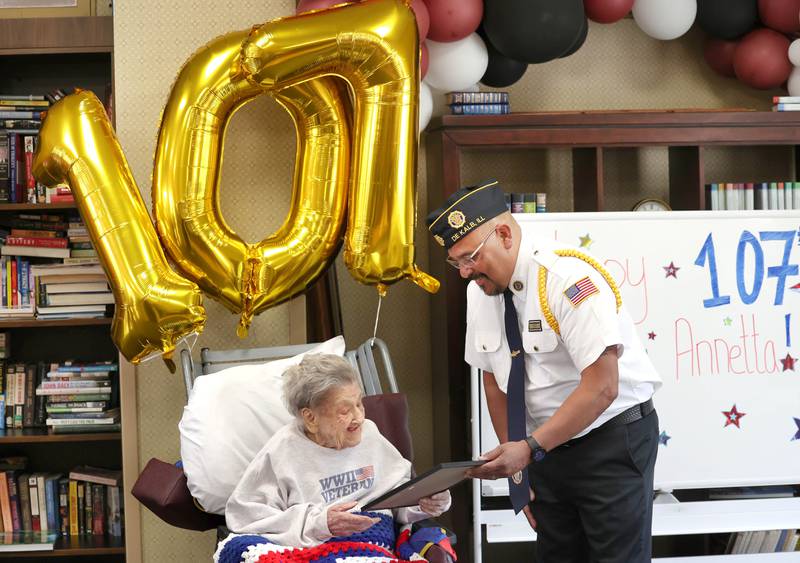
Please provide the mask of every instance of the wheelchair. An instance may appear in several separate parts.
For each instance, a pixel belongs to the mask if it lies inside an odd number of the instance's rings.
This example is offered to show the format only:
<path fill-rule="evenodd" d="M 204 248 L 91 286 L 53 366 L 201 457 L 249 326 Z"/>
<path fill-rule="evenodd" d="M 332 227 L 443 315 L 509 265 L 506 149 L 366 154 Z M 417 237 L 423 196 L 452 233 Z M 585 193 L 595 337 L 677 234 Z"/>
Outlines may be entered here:
<path fill-rule="evenodd" d="M 382 433 L 406 459 L 413 462 L 413 448 L 408 423 L 408 407 L 406 396 L 399 392 L 393 367 L 386 344 L 378 338 L 371 338 L 355 349 L 346 351 L 345 357 L 360 375 L 366 416 L 374 422 Z M 166 523 L 183 529 L 201 531 L 216 529 L 218 542 L 229 534 L 223 515 L 206 512 L 190 493 L 186 477 L 180 464 L 172 464 L 152 457 L 144 467 L 132 490 L 133 496 Z M 246 349 L 220 350 L 201 349 L 199 367 L 187 349 L 181 350 L 181 370 L 186 390 L 187 401 L 197 378 L 235 366 L 251 363 L 257 364 L 294 356 L 314 348 L 318 344 L 303 344 L 288 346 Z M 453 557 L 439 545 L 432 545 L 425 554 L 425 558 L 432 563 L 453 563 Z M 439 526 L 430 519 L 414 525 L 424 527 Z M 451 545 L 455 545 L 456 537 L 447 531 Z M 383 369 L 378 368 L 375 356 L 377 350 Z M 382 374 L 389 392 L 383 392 Z"/>

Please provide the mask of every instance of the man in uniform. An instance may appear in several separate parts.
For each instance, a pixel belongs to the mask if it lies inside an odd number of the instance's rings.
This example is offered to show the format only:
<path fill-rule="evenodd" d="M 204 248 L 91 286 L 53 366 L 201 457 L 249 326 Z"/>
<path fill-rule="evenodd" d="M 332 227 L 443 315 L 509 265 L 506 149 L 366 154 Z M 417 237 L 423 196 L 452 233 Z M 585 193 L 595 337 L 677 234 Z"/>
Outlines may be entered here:
<path fill-rule="evenodd" d="M 458 190 L 426 219 L 430 233 L 446 249 L 449 263 L 468 279 L 465 361 L 482 370 L 486 401 L 500 445 L 482 457 L 490 461 L 470 473 L 483 479 L 509 478 L 510 497 L 516 512 L 523 510 L 537 533 L 537 559 L 544 562 L 650 562 L 654 470 L 658 440 L 658 421 L 651 397 L 662 382 L 641 343 L 613 280 L 599 261 L 577 249 L 527 233 L 507 210 L 503 192 L 495 180 Z"/>

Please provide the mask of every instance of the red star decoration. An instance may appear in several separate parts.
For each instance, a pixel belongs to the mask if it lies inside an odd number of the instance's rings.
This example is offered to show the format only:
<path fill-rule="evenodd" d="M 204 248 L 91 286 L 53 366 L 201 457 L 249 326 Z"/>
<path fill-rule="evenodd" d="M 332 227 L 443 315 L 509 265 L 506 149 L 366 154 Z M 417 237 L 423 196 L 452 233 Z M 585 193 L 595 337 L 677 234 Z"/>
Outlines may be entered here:
<path fill-rule="evenodd" d="M 655 340 L 656 336 L 656 333 L 652 331 L 651 330 L 648 334 L 648 339 L 651 340 Z"/>
<path fill-rule="evenodd" d="M 726 416 L 726 420 L 725 427 L 732 424 L 736 425 L 737 428 L 740 428 L 740 419 L 747 413 L 738 412 L 735 403 L 730 411 L 721 411 Z"/>
<path fill-rule="evenodd" d="M 797 361 L 797 358 L 793 358 L 788 352 L 786 357 L 780 360 L 783 365 L 783 371 L 791 370 L 794 371 L 795 362 Z"/>
<path fill-rule="evenodd" d="M 671 261 L 669 265 L 662 268 L 664 268 L 666 272 L 666 273 L 665 277 L 669 277 L 671 276 L 675 278 L 677 278 L 677 271 L 681 268 L 674 265 L 674 262 Z"/>

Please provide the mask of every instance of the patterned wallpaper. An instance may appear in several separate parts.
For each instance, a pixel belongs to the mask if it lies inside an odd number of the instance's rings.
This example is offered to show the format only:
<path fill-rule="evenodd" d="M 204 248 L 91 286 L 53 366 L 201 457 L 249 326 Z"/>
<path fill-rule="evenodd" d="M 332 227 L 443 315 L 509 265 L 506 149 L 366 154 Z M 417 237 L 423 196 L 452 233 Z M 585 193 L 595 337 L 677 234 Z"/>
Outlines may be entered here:
<path fill-rule="evenodd" d="M 663 43 L 644 36 L 629 18 L 611 26 L 591 24 L 587 42 L 577 54 L 566 59 L 530 67 L 522 81 L 510 89 L 513 111 L 545 111 L 590 109 L 725 107 L 768 108 L 772 92 L 757 92 L 715 75 L 702 63 L 702 39 L 697 31 L 678 41 Z M 218 35 L 293 12 L 294 0 L 253 1 L 249 0 L 177 0 L 173 2 L 118 2 L 115 8 L 115 84 L 118 135 L 145 201 L 150 205 L 150 184 L 159 116 L 179 67 L 195 50 Z M 291 120 L 276 104 L 262 97 L 238 112 L 228 130 L 222 176 L 221 207 L 227 222 L 248 241 L 256 241 L 279 226 L 288 210 L 295 141 Z M 430 329 L 429 297 L 408 282 L 393 285 L 383 303 L 378 334 L 388 342 L 402 390 L 407 393 L 414 413 L 411 422 L 418 468 L 424 469 L 432 463 L 432 412 L 437 400 L 431 394 L 430 356 L 436 348 Z M 156 360 L 137 368 L 141 467 L 153 456 L 171 462 L 179 458 L 178 422 L 186 399 L 181 379 Z M 552 187 L 571 183 L 571 169 L 566 151 L 524 151 L 475 155 L 465 160 L 463 175 L 465 182 L 496 175 L 512 190 L 533 191 L 540 185 L 548 185 L 550 209 L 567 211 L 571 206 L 569 188 L 562 193 Z M 196 358 L 200 347 L 225 348 L 287 344 L 289 319 L 286 305 L 270 309 L 255 319 L 249 338 L 241 342 L 235 335 L 236 317 L 211 300 L 205 300 L 209 321 L 193 349 Z M 628 209 L 639 197 L 639 192 L 664 196 L 666 152 L 619 149 L 615 155 L 619 188 L 608 195 L 611 208 Z M 183 532 L 168 526 L 143 509 L 143 555 L 146 562 L 207 560 L 214 550 L 214 533 Z M 348 347 L 354 347 L 372 334 L 378 298 L 374 290 L 354 282 L 339 259 L 337 267 Z M 427 195 L 424 138 L 420 150 L 419 219 L 425 218 Z M 428 244 L 423 227 L 417 229 L 418 264 L 426 269 Z M 726 170 L 731 157 L 715 153 L 707 166 Z M 747 156 L 752 163 L 761 157 Z"/>

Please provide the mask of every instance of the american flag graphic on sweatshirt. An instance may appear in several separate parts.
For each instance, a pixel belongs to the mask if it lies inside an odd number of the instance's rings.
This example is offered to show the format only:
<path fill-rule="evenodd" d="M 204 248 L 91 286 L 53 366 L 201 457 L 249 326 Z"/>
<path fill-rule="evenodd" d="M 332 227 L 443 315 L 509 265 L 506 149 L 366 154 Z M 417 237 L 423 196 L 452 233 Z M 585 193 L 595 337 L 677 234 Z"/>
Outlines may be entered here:
<path fill-rule="evenodd" d="M 565 290 L 564 295 L 568 298 L 572 305 L 576 307 L 592 294 L 600 292 L 594 284 L 588 276 L 587 276 Z"/>

